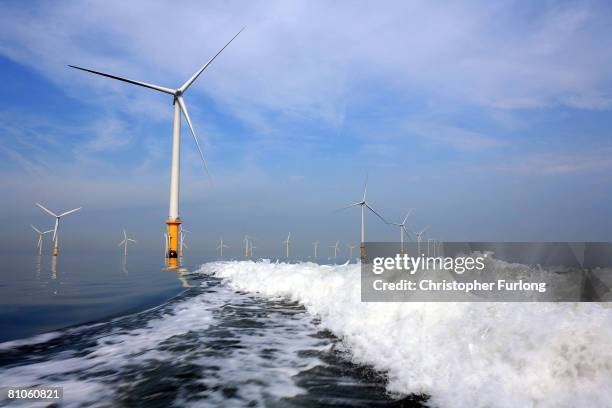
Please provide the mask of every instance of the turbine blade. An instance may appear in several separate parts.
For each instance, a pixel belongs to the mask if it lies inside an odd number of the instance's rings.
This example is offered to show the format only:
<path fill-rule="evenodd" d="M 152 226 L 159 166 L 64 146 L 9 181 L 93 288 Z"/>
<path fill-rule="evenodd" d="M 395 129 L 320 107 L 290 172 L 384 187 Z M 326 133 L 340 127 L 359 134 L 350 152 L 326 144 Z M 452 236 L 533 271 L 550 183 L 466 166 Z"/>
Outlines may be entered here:
<path fill-rule="evenodd" d="M 144 87 L 148 88 L 162 92 L 173 95 L 175 94 L 175 90 L 160 86 L 143 82 L 133 80 L 93 70 L 71 65 L 68 65 L 69 67 L 84 71 L 95 74 L 114 79 L 125 82 Z"/>
<path fill-rule="evenodd" d="M 36 231 L 37 233 L 42 235 L 44 233 L 42 232 L 32 225 L 31 224 L 32 229 Z"/>
<path fill-rule="evenodd" d="M 363 200 L 365 203 L 366 199 L 367 188 L 368 180 L 368 175 L 366 175 L 366 181 L 365 179 L 364 189 Z"/>
<path fill-rule="evenodd" d="M 405 224 L 406 221 L 410 214 L 411 214 L 412 210 L 411 208 L 406 215 L 403 221 L 402 220 L 402 224 Z"/>
<path fill-rule="evenodd" d="M 125 240 L 122 240 L 117 246 L 119 247 L 125 243 Z"/>
<path fill-rule="evenodd" d="M 332 211 L 332 213 L 338 212 L 352 207 L 357 206 L 362 204 L 361 202 L 358 202 L 351 204 L 347 206 L 343 207 L 337 209 Z"/>
<path fill-rule="evenodd" d="M 127 240 L 134 243 L 137 243 L 137 241 L 133 239 L 129 238 Z"/>
<path fill-rule="evenodd" d="M 59 225 L 59 218 L 56 218 L 55 224 L 53 232 L 53 241 L 57 240 L 56 239 Z"/>
<path fill-rule="evenodd" d="M 55 231 L 52 229 L 50 230 L 44 231 L 43 234 L 45 234 Z"/>
<path fill-rule="evenodd" d="M 59 216 L 59 217 L 63 217 L 64 216 L 75 212 L 81 209 L 83 207 L 78 207 L 80 208 L 76 208 L 72 210 L 65 212 L 60 215 Z"/>
<path fill-rule="evenodd" d="M 215 59 L 243 30 L 247 27 L 243 27 L 223 48 L 219 51 L 201 68 L 179 88 L 180 93 L 184 93 L 199 76 Z"/>
<path fill-rule="evenodd" d="M 388 224 L 388 222 L 377 212 L 368 204 L 366 202 L 365 206 L 376 215 L 384 222 Z"/>
<path fill-rule="evenodd" d="M 127 238 L 127 234 L 125 229 L 123 229 L 124 240 L 128 239 Z"/>
<path fill-rule="evenodd" d="M 40 204 L 38 203 L 35 204 L 44 211 L 48 213 L 49 214 L 54 217 L 59 217 L 56 214 L 51 211 Z"/>
<path fill-rule="evenodd" d="M 195 142 L 196 146 L 198 150 L 204 165 L 205 170 L 209 177 L 212 179 L 203 153 L 200 146 L 198 139 L 195 132 L 185 103 L 182 97 L 180 95 L 176 98 L 180 106 L 183 113 L 188 124 Z"/>

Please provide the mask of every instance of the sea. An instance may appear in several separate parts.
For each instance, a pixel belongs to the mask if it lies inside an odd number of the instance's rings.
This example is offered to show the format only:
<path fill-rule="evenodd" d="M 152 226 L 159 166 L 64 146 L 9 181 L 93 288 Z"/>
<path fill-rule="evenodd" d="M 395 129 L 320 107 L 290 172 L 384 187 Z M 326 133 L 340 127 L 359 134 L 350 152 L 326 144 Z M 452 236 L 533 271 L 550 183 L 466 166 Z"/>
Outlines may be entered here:
<path fill-rule="evenodd" d="M 322 262 L 236 259 L 220 260 L 187 255 L 178 269 L 169 270 L 159 255 L 142 251 L 124 257 L 117 252 L 100 254 L 62 253 L 57 257 L 18 253 L 4 260 L 0 275 L 0 387 L 63 386 L 62 402 L 9 401 L 0 396 L 0 406 L 123 407 L 316 407 L 609 407 L 612 400 L 612 308 L 609 303 L 365 303 L 360 301 L 360 266 L 355 262 L 328 260 Z"/>

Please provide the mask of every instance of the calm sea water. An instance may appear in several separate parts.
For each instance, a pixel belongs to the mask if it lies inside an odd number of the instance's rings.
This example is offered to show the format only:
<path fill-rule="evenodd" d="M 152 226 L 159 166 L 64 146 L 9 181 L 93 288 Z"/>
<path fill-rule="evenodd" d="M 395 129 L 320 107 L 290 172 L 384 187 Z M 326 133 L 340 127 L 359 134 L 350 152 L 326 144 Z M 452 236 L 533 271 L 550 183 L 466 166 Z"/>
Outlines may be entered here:
<path fill-rule="evenodd" d="M 156 254 L 136 252 L 125 258 L 116 252 L 102 253 L 73 253 L 67 252 L 57 257 L 46 254 L 40 256 L 27 253 L 20 253 L 3 256 L 3 264 L 0 270 L 0 342 L 33 335 L 48 331 L 142 310 L 158 305 L 181 292 L 183 288 L 176 274 L 163 269 L 163 260 Z"/>
<path fill-rule="evenodd" d="M 221 280 L 198 273 L 191 273 L 203 259 L 185 260 L 181 272 L 166 271 L 157 254 L 136 253 L 124 259 L 117 254 L 65 254 L 57 258 L 26 255 L 13 258 L 3 267 L 0 280 L 0 386 L 26 386 L 43 385 L 64 387 L 64 406 L 75 407 L 106 406 L 136 406 L 157 407 L 180 406 L 261 406 L 284 407 L 335 406 L 419 406 L 419 399 L 390 397 L 385 390 L 385 374 L 351 362 L 350 356 L 336 337 L 321 328 L 319 322 L 299 304 L 280 299 L 273 301 L 231 289 Z M 9 404 L 0 398 L 0 407 Z"/>

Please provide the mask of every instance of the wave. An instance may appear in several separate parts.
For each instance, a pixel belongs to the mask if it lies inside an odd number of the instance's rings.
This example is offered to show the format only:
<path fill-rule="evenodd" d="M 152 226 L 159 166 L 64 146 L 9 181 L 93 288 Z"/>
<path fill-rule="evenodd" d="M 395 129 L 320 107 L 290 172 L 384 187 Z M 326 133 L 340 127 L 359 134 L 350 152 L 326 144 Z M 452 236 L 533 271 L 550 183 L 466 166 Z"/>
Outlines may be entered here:
<path fill-rule="evenodd" d="M 428 404 L 443 407 L 572 407 L 579 406 L 600 407 L 609 406 L 612 396 L 612 308 L 608 303 L 361 303 L 360 298 L 360 266 L 355 264 L 336 266 L 311 263 L 273 263 L 265 261 L 215 262 L 202 265 L 197 272 L 224 279 L 234 289 L 256 293 L 267 298 L 284 298 L 300 302 L 312 314 L 320 318 L 321 324 L 342 339 L 356 363 L 370 365 L 388 375 L 387 391 L 396 394 L 426 394 L 430 396 Z"/>

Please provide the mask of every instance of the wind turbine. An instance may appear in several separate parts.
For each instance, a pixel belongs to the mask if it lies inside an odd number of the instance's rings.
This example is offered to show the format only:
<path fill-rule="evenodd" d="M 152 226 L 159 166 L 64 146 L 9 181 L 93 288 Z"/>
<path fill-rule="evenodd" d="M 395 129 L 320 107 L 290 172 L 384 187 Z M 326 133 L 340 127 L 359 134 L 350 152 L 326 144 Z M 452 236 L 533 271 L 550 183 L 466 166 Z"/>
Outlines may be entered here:
<path fill-rule="evenodd" d="M 407 235 L 409 233 L 408 232 L 406 228 L 406 223 L 407 219 L 411 213 L 413 209 L 409 210 L 405 217 L 401 223 L 389 223 L 392 225 L 398 226 L 400 230 L 400 254 L 403 255 L 404 253 L 404 233 L 405 231 Z"/>
<path fill-rule="evenodd" d="M 63 213 L 59 215 L 56 214 L 51 211 L 40 204 L 36 203 L 37 206 L 47 213 L 55 218 L 55 223 L 53 231 L 54 251 L 52 255 L 57 256 L 59 252 L 58 245 L 58 234 L 59 224 L 60 218 L 67 215 L 75 212 L 81 209 L 83 207 L 76 208 Z"/>
<path fill-rule="evenodd" d="M 314 256 L 315 260 L 317 258 L 317 254 L 319 242 L 317 241 L 312 243 L 314 247 Z"/>
<path fill-rule="evenodd" d="M 216 249 L 220 250 L 220 257 L 222 260 L 223 256 L 223 250 L 224 248 L 228 248 L 230 247 L 226 245 L 223 243 L 223 239 L 221 236 L 220 241 L 220 242 L 217 248 Z"/>
<path fill-rule="evenodd" d="M 415 234 L 417 239 L 417 256 L 420 256 L 420 245 L 422 238 L 422 237 L 425 232 L 429 227 L 425 227 L 424 229 L 420 231 Z"/>
<path fill-rule="evenodd" d="M 347 244 L 347 248 L 349 249 L 349 259 L 353 259 L 352 258 L 353 249 L 357 246 L 354 245 L 351 245 Z"/>
<path fill-rule="evenodd" d="M 123 229 L 123 234 L 124 238 L 118 245 L 119 247 L 123 245 L 124 247 L 124 256 L 127 257 L 127 253 L 128 243 L 129 242 L 137 243 L 136 242 L 134 239 L 128 238 L 127 234 L 125 229 Z"/>
<path fill-rule="evenodd" d="M 54 231 L 52 230 L 45 231 L 43 232 L 41 231 L 32 225 L 31 224 L 32 229 L 38 234 L 37 248 L 40 256 L 42 253 L 42 245 L 43 235 Z"/>
<path fill-rule="evenodd" d="M 168 234 L 169 246 L 166 257 L 171 258 L 178 258 L 179 234 L 178 228 L 181 223 L 179 215 L 179 186 L 180 164 L 180 146 L 181 112 L 185 118 L 190 130 L 207 172 L 208 170 L 205 159 L 195 132 L 184 100 L 183 95 L 193 83 L 202 73 L 215 59 L 244 29 L 243 28 L 219 51 L 213 57 L 182 85 L 178 88 L 174 89 L 121 77 L 89 69 L 71 65 L 69 67 L 136 85 L 172 95 L 174 108 L 172 144 L 169 211 L 169 215 L 166 222 Z"/>
<path fill-rule="evenodd" d="M 339 241 L 336 241 L 335 245 L 330 246 L 334 251 L 334 258 L 336 258 L 339 251 Z"/>
<path fill-rule="evenodd" d="M 367 208 L 384 222 L 387 224 L 389 223 L 377 212 L 369 205 L 366 199 L 367 189 L 367 176 L 366 178 L 362 200 L 347 206 L 340 209 L 341 210 L 347 209 L 355 206 L 359 206 L 361 211 L 361 222 L 360 229 L 361 233 L 360 246 L 360 255 L 362 259 L 365 257 L 365 227 L 364 223 L 365 219 L 365 209 Z"/>
<path fill-rule="evenodd" d="M 289 258 L 289 251 L 290 237 L 291 233 L 289 232 L 288 236 L 286 240 L 287 241 L 282 241 L 282 244 L 284 244 L 286 248 L 286 258 Z"/>
<path fill-rule="evenodd" d="M 184 251 L 184 247 L 188 248 L 187 244 L 186 243 L 186 234 L 191 232 L 181 226 L 179 229 L 179 240 L 180 256 L 182 259 Z"/>
<path fill-rule="evenodd" d="M 249 250 L 248 252 L 249 246 L 249 238 L 246 234 L 243 240 L 243 241 L 245 244 L 245 258 L 249 256 Z"/>

